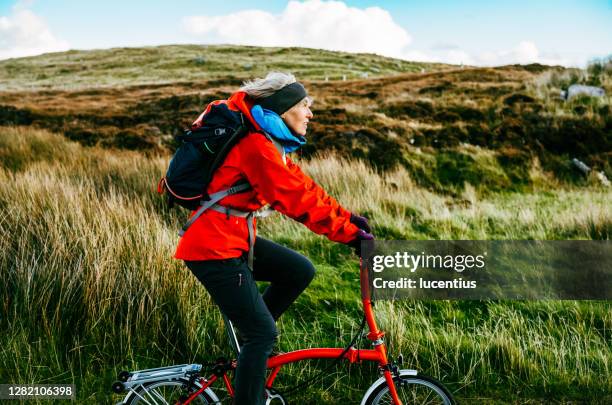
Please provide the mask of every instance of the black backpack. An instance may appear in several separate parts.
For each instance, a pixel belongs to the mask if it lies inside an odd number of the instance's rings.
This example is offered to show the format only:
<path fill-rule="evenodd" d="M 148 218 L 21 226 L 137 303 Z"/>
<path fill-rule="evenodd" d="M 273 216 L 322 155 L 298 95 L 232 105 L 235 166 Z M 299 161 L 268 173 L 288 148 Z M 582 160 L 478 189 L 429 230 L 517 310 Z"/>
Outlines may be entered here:
<path fill-rule="evenodd" d="M 166 193 L 169 206 L 172 207 L 175 203 L 190 210 L 194 210 L 201 206 L 201 201 L 207 201 L 211 199 L 206 190 L 216 169 L 220 166 L 233 146 L 243 137 L 247 134 L 249 129 L 243 115 L 239 112 L 230 110 L 226 104 L 211 105 L 210 110 L 203 116 L 203 123 L 200 127 L 187 131 L 175 138 L 181 143 L 172 158 L 165 176 L 159 181 L 157 190 L 160 195 Z M 236 192 L 247 191 L 247 186 L 241 186 Z"/>

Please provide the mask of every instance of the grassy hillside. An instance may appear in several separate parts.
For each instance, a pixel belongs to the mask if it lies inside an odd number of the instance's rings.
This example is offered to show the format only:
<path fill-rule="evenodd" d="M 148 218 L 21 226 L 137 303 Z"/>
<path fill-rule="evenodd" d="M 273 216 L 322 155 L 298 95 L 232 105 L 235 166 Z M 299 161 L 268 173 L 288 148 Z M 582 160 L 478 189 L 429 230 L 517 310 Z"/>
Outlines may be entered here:
<path fill-rule="evenodd" d="M 357 54 L 302 48 L 288 48 L 208 45 L 170 45 L 166 46 L 135 48 L 116 48 L 100 50 L 77 50 L 0 61 L 0 91 L 25 90 L 71 90 L 97 87 L 118 87 L 182 82 L 189 83 L 215 80 L 229 82 L 261 75 L 271 70 L 291 70 L 301 78 L 309 80 L 341 79 L 343 75 L 350 79 L 365 77 L 377 77 L 400 73 L 439 70 L 446 66 L 441 64 L 409 62 L 370 54 Z"/>
<path fill-rule="evenodd" d="M 0 121 L 10 125 L 29 125 L 58 132 L 82 144 L 169 154 L 175 146 L 172 137 L 188 127 L 209 101 L 227 97 L 247 78 L 262 75 L 272 69 L 292 71 L 305 82 L 315 101 L 313 108 L 315 116 L 309 129 L 308 143 L 301 151 L 304 157 L 332 151 L 343 157 L 362 159 L 384 171 L 402 165 L 421 186 L 447 193 L 455 193 L 465 182 L 493 191 L 535 187 L 528 170 L 534 165 L 540 165 L 550 177 L 561 182 L 584 181 L 569 161 L 575 157 L 612 179 L 612 116 L 611 112 L 612 70 L 602 69 L 596 73 L 538 65 L 480 68 L 417 64 L 370 55 L 345 54 L 311 49 L 203 46 L 168 46 L 166 47 L 67 52 L 0 62 L 0 82 L 5 90 L 0 92 Z M 593 83 L 604 86 L 608 96 L 600 100 L 580 98 L 567 102 L 559 100 L 558 93 L 570 83 Z M 199 56 L 206 60 L 199 64 L 194 62 Z"/>
<path fill-rule="evenodd" d="M 166 210 L 152 185 L 167 164 L 167 156 L 146 156 L 136 152 L 83 147 L 56 134 L 29 128 L 0 127 L 0 201 L 2 224 L 0 228 L 0 328 L 0 379 L 5 382 L 76 383 L 80 403 L 112 403 L 108 388 L 120 368 L 134 369 L 174 363 L 212 361 L 220 354 L 229 354 L 219 315 L 204 290 L 182 265 L 171 256 L 185 212 Z M 544 403 L 574 401 L 599 404 L 611 400 L 612 311 L 608 302 L 547 301 L 543 302 L 379 302 L 375 309 L 395 356 L 402 351 L 408 367 L 415 367 L 444 381 L 464 403 Z M 350 209 L 370 214 L 376 235 L 382 238 L 438 239 L 609 239 L 611 229 L 610 190 L 596 186 L 563 188 L 557 191 L 493 194 L 483 199 L 468 185 L 459 199 L 420 187 L 403 167 L 380 175 L 362 163 L 329 156 L 301 162 L 305 170 Z M 276 216 L 261 222 L 261 234 L 301 251 L 315 262 L 318 272 L 315 281 L 279 323 L 281 350 L 347 343 L 359 322 L 358 264 L 348 248 L 325 241 L 293 221 Z M 340 365 L 322 381 L 293 399 L 298 402 L 355 403 L 378 374 L 372 367 Z M 293 368 L 278 382 L 289 385 L 311 374 L 324 363 L 313 362 Z M 539 169 L 533 168 L 534 176 L 545 176 Z"/>

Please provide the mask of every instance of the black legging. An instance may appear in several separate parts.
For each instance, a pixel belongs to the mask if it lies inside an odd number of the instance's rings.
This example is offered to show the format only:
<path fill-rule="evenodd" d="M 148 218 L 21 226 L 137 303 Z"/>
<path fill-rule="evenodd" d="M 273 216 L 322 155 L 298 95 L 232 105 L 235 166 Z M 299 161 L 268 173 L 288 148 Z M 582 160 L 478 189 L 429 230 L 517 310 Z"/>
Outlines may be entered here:
<path fill-rule="evenodd" d="M 311 262 L 304 256 L 292 250 L 268 240 L 258 237 L 255 241 L 253 271 L 251 272 L 244 257 L 224 260 L 186 261 L 186 265 L 206 288 L 213 300 L 238 329 L 243 339 L 243 345 L 239 355 L 234 386 L 235 390 L 234 404 L 256 405 L 264 402 L 264 388 L 266 364 L 277 338 L 277 331 L 275 322 L 309 284 L 314 276 L 315 270 Z M 258 291 L 255 281 L 267 281 L 271 283 L 262 295 Z"/>

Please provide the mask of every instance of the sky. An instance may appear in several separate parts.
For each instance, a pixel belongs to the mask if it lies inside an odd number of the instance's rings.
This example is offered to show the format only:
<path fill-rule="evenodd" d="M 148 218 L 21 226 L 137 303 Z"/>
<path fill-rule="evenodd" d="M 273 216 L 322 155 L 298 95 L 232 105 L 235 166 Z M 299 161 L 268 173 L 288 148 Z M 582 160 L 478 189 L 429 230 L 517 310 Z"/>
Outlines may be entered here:
<path fill-rule="evenodd" d="M 330 1 L 316 0 L 255 2 L 251 1 L 141 0 L 106 0 L 102 1 L 62 0 L 0 0 L 0 59 L 27 56 L 72 49 L 85 49 L 172 44 L 237 44 L 263 46 L 299 46 L 353 52 L 367 52 L 409 60 L 489 66 L 517 63 L 538 63 L 583 67 L 591 60 L 612 55 L 612 0 L 478 0 Z"/>

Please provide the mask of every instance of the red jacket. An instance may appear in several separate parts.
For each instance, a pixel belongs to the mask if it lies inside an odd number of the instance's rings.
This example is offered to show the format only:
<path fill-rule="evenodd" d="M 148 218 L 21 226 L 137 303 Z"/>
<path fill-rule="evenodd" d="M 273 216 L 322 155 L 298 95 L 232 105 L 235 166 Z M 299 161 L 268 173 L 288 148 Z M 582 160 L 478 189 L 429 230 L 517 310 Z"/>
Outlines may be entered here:
<path fill-rule="evenodd" d="M 207 190 L 209 194 L 228 188 L 240 180 L 246 179 L 253 188 L 249 191 L 229 196 L 220 201 L 221 205 L 244 211 L 254 211 L 268 204 L 277 211 L 303 224 L 316 233 L 324 235 L 334 242 L 347 243 L 355 239 L 358 227 L 350 222 L 350 212 L 341 206 L 287 157 L 285 165 L 281 155 L 272 142 L 259 132 L 250 132 L 234 146 L 227 156 L 223 164 L 217 169 Z M 207 210 L 192 224 L 179 241 L 174 257 L 185 260 L 206 260 L 232 258 L 240 256 L 249 249 L 247 223 L 245 218 L 226 215 L 213 210 Z M 250 111 L 252 104 L 245 92 L 237 92 L 225 101 L 217 101 L 212 103 L 226 103 L 230 109 L 242 112 L 251 122 L 256 129 L 260 129 L 252 117 Z M 210 107 L 194 122 L 194 127 L 201 125 L 202 119 Z"/>

